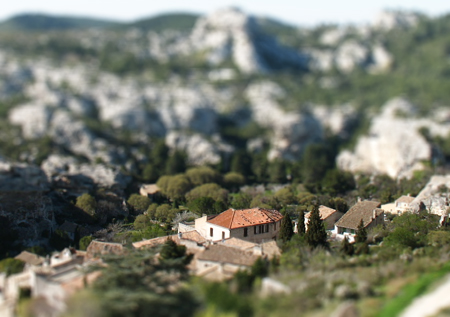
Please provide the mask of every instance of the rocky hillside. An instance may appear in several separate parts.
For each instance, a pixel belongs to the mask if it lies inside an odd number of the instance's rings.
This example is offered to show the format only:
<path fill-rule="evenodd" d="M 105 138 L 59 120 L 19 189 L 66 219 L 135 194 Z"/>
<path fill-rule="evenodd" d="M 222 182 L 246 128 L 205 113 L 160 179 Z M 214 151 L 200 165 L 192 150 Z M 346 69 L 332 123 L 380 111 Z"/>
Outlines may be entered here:
<path fill-rule="evenodd" d="M 237 9 L 227 8 L 204 17 L 183 16 L 184 26 L 171 27 L 170 16 L 124 25 L 88 22 L 58 20 L 59 27 L 42 28 L 34 32 L 22 32 L 19 27 L 0 32 L 0 105 L 3 165 L 3 174 L 14 164 L 33 164 L 51 180 L 65 176 L 83 175 L 97 184 L 125 188 L 130 180 L 127 175 L 140 175 L 148 159 L 147 154 L 158 140 L 163 139 L 172 152 L 185 152 L 189 166 L 206 164 L 227 166 L 236 152 L 263 153 L 270 160 L 299 161 L 308 146 L 315 143 L 338 142 L 337 167 L 353 172 L 381 173 L 396 177 L 407 177 L 422 166 L 446 155 L 446 148 L 439 147 L 448 137 L 448 88 L 445 82 L 450 70 L 448 65 L 450 17 L 431 19 L 418 13 L 384 12 L 372 24 L 357 28 L 352 26 L 324 26 L 308 29 L 299 29 L 249 15 Z M 23 23 L 19 18 L 7 22 Z M 74 27 L 85 22 L 87 27 Z"/>

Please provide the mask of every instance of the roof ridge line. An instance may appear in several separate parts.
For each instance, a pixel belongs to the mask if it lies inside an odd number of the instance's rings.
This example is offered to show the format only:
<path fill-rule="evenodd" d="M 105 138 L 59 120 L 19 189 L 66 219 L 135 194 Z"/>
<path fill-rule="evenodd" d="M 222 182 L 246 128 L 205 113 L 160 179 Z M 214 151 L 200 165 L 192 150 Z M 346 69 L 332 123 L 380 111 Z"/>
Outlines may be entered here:
<path fill-rule="evenodd" d="M 236 211 L 233 207 L 232 209 L 233 213 L 231 219 L 231 221 L 229 225 L 229 229 L 233 228 L 232 227 L 233 222 L 235 215 Z"/>

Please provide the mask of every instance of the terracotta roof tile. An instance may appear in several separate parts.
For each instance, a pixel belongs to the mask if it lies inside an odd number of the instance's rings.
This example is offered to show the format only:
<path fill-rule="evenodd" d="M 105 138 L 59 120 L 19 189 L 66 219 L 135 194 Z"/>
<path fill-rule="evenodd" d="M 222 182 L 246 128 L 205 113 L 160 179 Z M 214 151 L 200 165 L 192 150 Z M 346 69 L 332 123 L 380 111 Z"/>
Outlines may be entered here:
<path fill-rule="evenodd" d="M 41 264 L 44 262 L 44 258 L 36 254 L 26 251 L 22 251 L 20 254 L 15 257 L 15 259 L 19 260 L 31 265 L 35 265 L 36 266 Z"/>
<path fill-rule="evenodd" d="M 356 230 L 362 218 L 363 219 L 364 227 L 368 225 L 372 222 L 374 210 L 377 217 L 384 210 L 379 209 L 381 203 L 376 201 L 361 201 L 356 204 L 347 211 L 340 219 L 335 225 L 339 227 L 347 228 Z"/>
<path fill-rule="evenodd" d="M 406 195 L 402 196 L 395 201 L 398 202 L 410 203 L 416 198 L 411 196 L 404 196 Z"/>
<path fill-rule="evenodd" d="M 258 245 L 258 244 L 244 240 L 233 237 L 228 239 L 227 239 L 222 242 L 219 242 L 216 244 L 228 246 L 229 247 L 234 247 L 243 250 L 253 250 L 254 247 Z"/>
<path fill-rule="evenodd" d="M 336 210 L 322 205 L 320 205 L 319 208 L 319 213 L 322 220 L 324 220 L 328 218 L 330 216 L 336 212 L 337 212 Z M 309 212 L 305 214 L 305 218 L 309 219 L 310 217 L 311 212 Z"/>
<path fill-rule="evenodd" d="M 276 210 L 272 210 L 256 207 L 258 208 L 236 210 L 231 208 L 223 212 L 212 219 L 208 220 L 209 223 L 215 224 L 219 226 L 231 229 L 252 226 L 269 223 L 273 223 L 278 221 L 283 218 L 282 214 Z"/>
<path fill-rule="evenodd" d="M 133 243 L 133 247 L 138 249 L 139 248 L 144 247 L 149 248 L 156 247 L 156 246 L 164 244 L 167 240 L 167 239 L 171 239 L 172 240 L 178 244 L 183 240 L 187 240 L 195 242 L 199 244 L 202 244 L 206 242 L 206 239 L 201 236 L 196 230 L 192 230 L 194 231 L 185 232 L 181 233 L 181 240 L 177 234 L 173 235 L 166 236 L 140 241 Z"/>
<path fill-rule="evenodd" d="M 207 249 L 201 253 L 197 255 L 197 260 L 209 261 L 214 262 L 235 264 L 236 265 L 251 266 L 259 258 L 251 252 L 238 249 L 233 247 L 229 247 L 222 245 L 212 245 Z"/>

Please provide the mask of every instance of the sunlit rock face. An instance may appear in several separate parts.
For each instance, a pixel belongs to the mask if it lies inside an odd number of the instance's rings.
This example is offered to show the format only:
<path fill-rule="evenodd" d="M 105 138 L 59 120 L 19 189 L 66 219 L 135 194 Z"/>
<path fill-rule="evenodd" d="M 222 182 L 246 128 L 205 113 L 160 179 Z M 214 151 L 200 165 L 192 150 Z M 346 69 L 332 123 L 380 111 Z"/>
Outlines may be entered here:
<path fill-rule="evenodd" d="M 353 40 L 348 40 L 339 47 L 336 52 L 335 57 L 335 63 L 337 68 L 343 72 L 346 73 L 353 71 L 356 66 L 362 66 L 367 63 L 367 60 L 369 52 L 367 48 L 363 45 Z"/>
<path fill-rule="evenodd" d="M 341 169 L 353 172 L 363 172 L 373 174 L 386 174 L 394 178 L 411 177 L 413 172 L 422 168 L 422 162 L 432 160 L 432 148 L 423 135 L 418 131 L 423 127 L 428 128 L 431 135 L 447 136 L 450 131 L 450 124 L 441 124 L 429 119 L 416 118 L 414 106 L 406 100 L 402 98 L 395 98 L 386 103 L 383 107 L 382 113 L 375 117 L 372 121 L 368 135 L 360 137 L 353 151 L 346 150 L 340 153 L 337 159 L 337 165 Z"/>
<path fill-rule="evenodd" d="M 207 60 L 214 65 L 218 65 L 230 58 L 242 73 L 264 73 L 269 71 L 275 67 L 283 67 L 287 66 L 292 67 L 303 68 L 307 67 L 307 58 L 295 51 L 281 46 L 272 38 L 264 34 L 260 29 L 254 17 L 247 15 L 235 8 L 226 8 L 199 19 L 192 33 L 190 38 L 193 48 L 197 51 L 207 51 Z"/>
<path fill-rule="evenodd" d="M 408 28 L 413 27 L 417 25 L 419 21 L 420 15 L 416 13 L 410 12 L 395 11 L 391 11 L 385 10 L 387 11 L 382 11 L 378 13 L 373 22 L 373 27 L 376 28 L 386 30 L 391 30 L 395 28 Z"/>
<path fill-rule="evenodd" d="M 342 44 L 338 44 L 339 40 L 335 40 L 330 36 L 332 38 L 325 37 L 325 40 L 337 44 L 333 48 L 317 49 L 312 48 L 305 50 L 310 56 L 309 65 L 313 70 L 326 72 L 332 70 L 334 67 L 343 73 L 350 73 L 357 69 L 364 69 L 371 73 L 381 73 L 389 71 L 394 60 L 392 55 L 384 46 L 379 43 L 368 43 L 364 41 L 357 41 L 353 39 L 343 40 Z M 341 30 L 345 35 L 345 30 L 338 29 L 333 31 Z M 332 30 L 324 34 L 326 35 L 334 30 Z M 333 32 L 330 34 L 336 36 Z"/>
<path fill-rule="evenodd" d="M 188 159 L 188 163 L 193 165 L 216 164 L 220 163 L 221 158 L 223 154 L 231 153 L 234 149 L 232 147 L 227 145 L 221 141 L 218 135 L 211 137 L 213 138 L 208 139 L 198 134 L 189 134 L 173 131 L 166 136 L 166 143 L 170 149 L 182 151 L 186 152 Z"/>
<path fill-rule="evenodd" d="M 298 112 L 284 110 L 276 99 L 282 98 L 285 94 L 282 88 L 272 82 L 267 81 L 250 85 L 246 92 L 246 95 L 251 104 L 253 115 L 253 119 L 262 126 L 272 130 L 272 136 L 270 141 L 271 147 L 269 154 L 269 159 L 273 160 L 279 158 L 290 160 L 294 160 L 299 158 L 308 144 L 318 141 L 322 138 L 322 128 L 318 120 L 311 115 Z"/>
<path fill-rule="evenodd" d="M 351 104 L 344 104 L 333 107 L 318 105 L 311 105 L 311 111 L 315 118 L 319 121 L 321 125 L 324 129 L 328 129 L 333 135 L 337 135 L 343 137 L 348 137 L 348 129 L 351 124 L 358 118 L 358 114 L 355 109 Z"/>
<path fill-rule="evenodd" d="M 77 162 L 77 160 L 72 157 L 57 155 L 51 155 L 42 163 L 41 167 L 50 182 L 57 183 L 63 179 L 68 177 L 74 179 L 82 180 L 84 179 L 90 180 L 86 183 L 91 185 L 96 184 L 99 186 L 110 188 L 112 187 L 123 190 L 129 183 L 131 181 L 131 177 L 124 175 L 117 167 L 108 167 L 103 164 L 89 165 L 91 164 L 81 164 Z"/>
<path fill-rule="evenodd" d="M 0 191 L 37 191 L 48 190 L 50 185 L 45 174 L 38 166 L 21 163 L 15 163 L 5 160 L 0 157 Z"/>

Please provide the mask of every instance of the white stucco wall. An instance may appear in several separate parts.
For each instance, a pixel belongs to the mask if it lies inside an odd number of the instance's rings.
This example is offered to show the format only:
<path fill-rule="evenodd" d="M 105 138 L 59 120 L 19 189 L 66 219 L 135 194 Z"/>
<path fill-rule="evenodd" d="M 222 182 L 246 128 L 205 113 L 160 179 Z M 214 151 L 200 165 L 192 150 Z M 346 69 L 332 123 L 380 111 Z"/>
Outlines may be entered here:
<path fill-rule="evenodd" d="M 233 237 L 253 242 L 260 243 L 258 242 L 268 241 L 277 237 L 281 226 L 281 221 L 274 223 L 269 223 L 268 225 L 269 229 L 268 232 L 260 233 L 258 227 L 256 235 L 254 228 L 259 226 L 249 226 L 247 232 L 247 236 L 244 236 L 245 228 L 230 229 L 213 224 L 207 222 L 207 216 L 204 216 L 195 220 L 195 228 L 205 239 L 215 241 L 219 241 L 223 239 L 222 233 L 224 233 L 224 238 L 227 239 Z M 211 227 L 213 230 L 213 234 L 211 237 L 210 233 Z"/>

